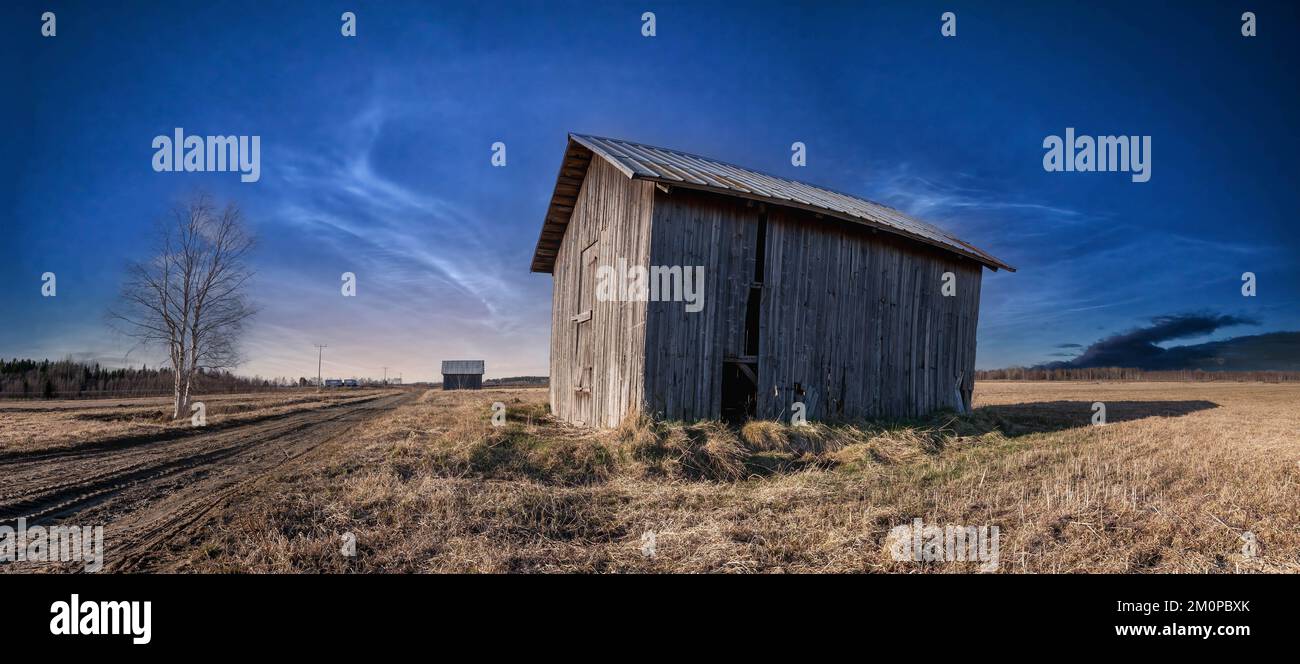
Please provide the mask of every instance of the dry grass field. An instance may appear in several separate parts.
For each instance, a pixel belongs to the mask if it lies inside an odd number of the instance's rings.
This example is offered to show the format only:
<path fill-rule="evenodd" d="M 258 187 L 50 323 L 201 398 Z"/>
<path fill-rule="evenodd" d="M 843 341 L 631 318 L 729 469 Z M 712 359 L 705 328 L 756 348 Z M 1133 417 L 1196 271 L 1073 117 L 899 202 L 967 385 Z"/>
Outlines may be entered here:
<path fill-rule="evenodd" d="M 1232 573 L 1300 570 L 1300 385 L 1236 383 L 983 382 L 976 385 L 976 413 L 884 426 L 750 424 L 739 433 L 716 424 L 629 422 L 617 431 L 593 432 L 562 426 L 547 419 L 545 389 L 428 392 L 360 425 L 344 440 L 247 484 L 238 501 L 213 510 L 206 524 L 160 556 L 159 570 L 210 572 L 972 572 L 975 563 L 894 562 L 885 543 L 890 529 L 920 517 L 928 524 L 1000 527 L 1000 572 L 1165 572 Z M 508 405 L 507 425 L 493 428 L 489 419 L 494 400 Z M 1092 402 L 1106 403 L 1108 424 L 1092 426 Z M 655 533 L 655 556 L 641 552 L 646 532 Z M 356 556 L 341 554 L 346 532 L 355 537 Z M 1249 537 L 1258 544 L 1252 555 L 1242 548 Z"/>
<path fill-rule="evenodd" d="M 192 428 L 190 418 L 174 421 L 170 418 L 172 405 L 170 397 L 145 397 L 139 398 L 85 400 L 0 400 L 0 459 L 19 454 L 56 451 L 70 451 L 86 445 L 106 447 L 147 438 L 187 433 Z M 207 426 L 211 429 L 241 425 L 274 417 L 374 398 L 381 391 L 369 389 L 318 392 L 310 390 L 202 396 L 196 399 L 206 405 Z"/>

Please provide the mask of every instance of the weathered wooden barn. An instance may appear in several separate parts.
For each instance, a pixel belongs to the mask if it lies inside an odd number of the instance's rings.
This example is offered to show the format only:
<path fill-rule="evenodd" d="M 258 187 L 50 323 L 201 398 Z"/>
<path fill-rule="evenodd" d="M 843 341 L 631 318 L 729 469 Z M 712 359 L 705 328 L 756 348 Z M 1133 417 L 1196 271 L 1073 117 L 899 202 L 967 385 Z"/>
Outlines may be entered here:
<path fill-rule="evenodd" d="M 482 376 L 484 372 L 484 360 L 443 360 L 442 365 L 442 382 L 443 390 L 477 390 L 482 388 Z"/>
<path fill-rule="evenodd" d="M 682 152 L 592 136 L 571 134 L 530 269 L 553 275 L 550 395 L 552 410 L 561 419 L 586 425 L 613 426 L 637 410 L 668 419 L 787 419 L 798 401 L 809 420 L 913 416 L 944 407 L 967 410 L 971 398 L 982 269 L 1015 269 L 942 230 L 890 208 L 861 199 Z M 685 302 L 641 297 L 643 289 L 611 290 L 597 281 L 623 269 L 657 271 L 647 281 L 671 281 L 670 266 L 703 266 L 703 308 L 690 312 Z"/>

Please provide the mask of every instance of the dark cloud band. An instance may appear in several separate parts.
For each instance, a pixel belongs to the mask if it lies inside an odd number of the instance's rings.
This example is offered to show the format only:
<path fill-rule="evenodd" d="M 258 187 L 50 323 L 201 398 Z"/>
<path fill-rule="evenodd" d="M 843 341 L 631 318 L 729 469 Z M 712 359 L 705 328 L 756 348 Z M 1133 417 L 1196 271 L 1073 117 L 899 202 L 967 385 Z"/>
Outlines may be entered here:
<path fill-rule="evenodd" d="M 1201 313 L 1158 316 L 1153 318 L 1150 325 L 1107 337 L 1089 346 L 1077 357 L 1071 360 L 1044 364 L 1041 368 L 1123 367 L 1156 370 L 1200 369 L 1207 370 L 1300 370 L 1300 332 L 1280 332 L 1231 338 L 1226 340 L 1165 348 L 1157 345 L 1162 342 L 1210 334 L 1222 328 L 1241 325 L 1259 325 L 1258 321 L 1247 317 Z M 1060 344 L 1058 348 L 1077 347 L 1077 344 Z"/>

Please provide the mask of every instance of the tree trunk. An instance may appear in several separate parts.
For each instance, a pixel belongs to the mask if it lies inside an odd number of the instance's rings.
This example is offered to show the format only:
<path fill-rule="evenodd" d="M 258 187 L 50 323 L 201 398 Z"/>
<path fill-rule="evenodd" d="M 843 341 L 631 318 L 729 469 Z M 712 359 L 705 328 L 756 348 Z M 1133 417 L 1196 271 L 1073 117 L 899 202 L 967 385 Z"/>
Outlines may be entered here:
<path fill-rule="evenodd" d="M 189 416 L 189 382 L 186 358 L 188 354 L 185 348 L 182 346 L 172 351 L 172 363 L 174 374 L 174 406 L 173 419 L 177 420 Z"/>
<path fill-rule="evenodd" d="M 187 394 L 183 394 L 182 389 L 181 369 L 177 366 L 174 370 L 174 403 L 173 420 L 180 419 L 188 408 L 188 403 L 186 403 L 188 396 Z"/>
<path fill-rule="evenodd" d="M 182 384 L 181 397 L 181 404 L 183 416 L 189 416 L 191 407 L 191 385 L 193 372 L 188 370 Z"/>

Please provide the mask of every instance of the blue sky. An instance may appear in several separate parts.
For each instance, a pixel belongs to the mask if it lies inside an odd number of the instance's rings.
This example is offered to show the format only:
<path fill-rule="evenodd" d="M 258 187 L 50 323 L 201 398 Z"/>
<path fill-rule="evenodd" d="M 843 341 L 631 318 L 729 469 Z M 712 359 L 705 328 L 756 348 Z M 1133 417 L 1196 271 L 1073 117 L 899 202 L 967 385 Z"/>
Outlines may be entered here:
<path fill-rule="evenodd" d="M 433 379 L 442 358 L 486 358 L 489 376 L 547 373 L 550 278 L 527 269 L 569 130 L 622 138 L 701 154 L 891 204 L 953 232 L 1020 269 L 984 275 L 977 365 L 984 368 L 1058 360 L 1064 343 L 1085 345 L 1167 315 L 1206 311 L 1258 321 L 1179 342 L 1300 328 L 1300 233 L 1296 233 L 1297 177 L 1295 5 L 1266 3 L 992 3 L 988 2 L 686 3 L 642 2 L 284 2 L 165 3 L 19 2 L 4 9 L 0 181 L 0 356 L 96 358 L 109 363 L 157 363 L 157 357 L 112 334 L 103 320 L 128 260 L 138 259 L 153 222 L 196 186 L 241 205 L 259 239 L 255 298 L 263 310 L 246 333 L 244 374 L 314 376 L 317 343 L 326 343 L 326 375 L 378 376 L 385 365 L 408 380 Z M 235 173 L 156 173 L 151 140 L 178 127 L 189 133 L 261 136 L 261 180 L 243 184 Z M 1136 184 L 1124 173 L 1050 173 L 1042 170 L 1043 138 L 1070 128 L 1088 135 L 1150 135 L 1152 180 Z M 1259 296 L 1242 298 L 1239 279 L 1246 270 L 1259 276 Z M 40 37 L 40 14 L 48 9 L 57 15 L 57 37 Z M 357 273 L 358 297 L 339 296 L 339 274 Z M 1257 13 L 1259 37 L 1240 36 L 1242 10 Z M 58 275 L 58 297 L 40 297 L 40 274 Z M 940 37 L 940 14 L 956 12 L 958 35 Z M 339 35 L 343 11 L 357 13 L 357 37 Z M 508 167 L 492 168 L 490 145 L 507 144 Z M 807 167 L 789 164 L 794 140 L 808 145 Z M 641 36 L 643 11 L 656 12 L 657 36 Z"/>

